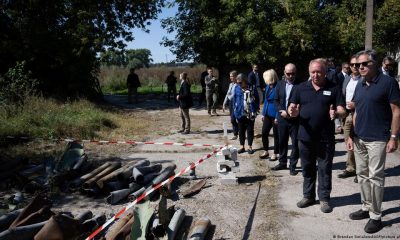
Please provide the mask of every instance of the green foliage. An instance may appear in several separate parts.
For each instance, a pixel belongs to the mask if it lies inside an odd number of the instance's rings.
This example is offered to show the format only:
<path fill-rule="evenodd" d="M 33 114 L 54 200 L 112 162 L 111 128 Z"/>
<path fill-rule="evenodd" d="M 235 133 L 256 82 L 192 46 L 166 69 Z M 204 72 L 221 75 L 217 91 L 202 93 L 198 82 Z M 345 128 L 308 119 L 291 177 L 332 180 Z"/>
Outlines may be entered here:
<path fill-rule="evenodd" d="M 22 62 L 17 62 L 15 67 L 9 69 L 5 74 L 4 78 L 0 78 L 0 103 L 6 104 L 14 102 L 23 102 L 27 96 L 33 95 L 37 92 L 35 90 L 38 84 L 36 80 L 31 78 L 31 72 L 26 69 L 26 62 L 24 61 Z"/>
<path fill-rule="evenodd" d="M 39 90 L 46 95 L 51 95 L 59 98 L 87 96 L 94 97 L 98 96 L 100 92 L 97 76 L 99 68 L 97 54 L 107 49 L 117 49 L 121 50 L 125 47 L 125 43 L 134 39 L 131 33 L 131 28 L 140 28 L 145 29 L 148 20 L 155 18 L 163 4 L 164 0 L 135 0 L 131 1 L 105 0 L 100 2 L 96 0 L 87 0 L 83 1 L 71 0 L 50 1 L 38 0 L 25 1 L 21 0 L 2 1 L 0 11 L 0 70 L 0 74 L 4 74 L 8 69 L 14 66 L 16 62 L 26 60 L 27 68 L 32 72 L 32 76 L 39 81 Z"/>
<path fill-rule="evenodd" d="M 131 49 L 126 51 L 127 66 L 130 68 L 134 68 L 136 69 L 145 67 L 148 68 L 153 59 L 151 59 L 151 54 L 150 50 L 146 49 Z"/>
<path fill-rule="evenodd" d="M 113 122 L 112 115 L 103 111 L 95 106 L 94 104 L 87 101 L 72 102 L 65 104 L 60 104 L 53 100 L 48 100 L 38 97 L 27 97 L 23 104 L 12 104 L 0 106 L 0 136 L 5 136 L 9 135 L 16 136 L 45 137 L 51 138 L 56 137 L 92 138 L 96 136 L 96 132 L 102 130 L 106 130 L 117 127 Z"/>
<path fill-rule="evenodd" d="M 150 50 L 146 49 L 131 49 L 124 51 L 116 51 L 112 49 L 103 52 L 100 56 L 100 61 L 102 65 L 109 66 L 115 66 L 133 68 L 137 69 L 145 67 L 149 68 L 150 63 L 154 60 L 151 59 L 151 54 Z"/>
<path fill-rule="evenodd" d="M 373 36 L 376 41 L 377 49 L 381 52 L 388 52 L 394 55 L 400 50 L 400 13 L 400 2 L 397 0 L 385 0 L 381 6 L 376 12 L 377 13 L 375 17 L 376 19 L 374 29 L 374 34 Z"/>
<path fill-rule="evenodd" d="M 222 68 L 232 65 L 247 65 L 254 62 L 258 63 L 263 67 L 282 69 L 285 63 L 294 62 L 301 69 L 306 69 L 309 60 L 318 57 L 334 57 L 339 61 L 348 61 L 350 55 L 364 48 L 365 24 L 365 0 L 251 0 L 247 1 L 235 0 L 204 0 L 200 1 L 182 0 L 176 0 L 179 10 L 177 16 L 162 20 L 162 25 L 170 32 L 176 31 L 177 35 L 175 39 L 164 38 L 163 44 L 170 47 L 180 61 L 193 59 L 200 62 Z M 382 52 L 389 51 L 393 53 L 399 49 L 400 23 L 400 0 L 382 0 L 375 3 L 374 47 Z"/>

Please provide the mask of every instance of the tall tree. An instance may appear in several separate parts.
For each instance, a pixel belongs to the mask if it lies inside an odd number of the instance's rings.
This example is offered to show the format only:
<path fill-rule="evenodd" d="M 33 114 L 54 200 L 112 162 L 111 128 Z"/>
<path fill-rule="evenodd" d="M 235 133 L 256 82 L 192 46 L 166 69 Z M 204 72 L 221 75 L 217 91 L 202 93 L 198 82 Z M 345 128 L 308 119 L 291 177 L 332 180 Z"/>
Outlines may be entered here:
<path fill-rule="evenodd" d="M 27 67 L 32 73 L 33 77 L 39 81 L 40 90 L 46 94 L 56 96 L 85 96 L 98 94 L 99 90 L 96 86 L 96 75 L 99 66 L 97 57 L 98 53 L 103 51 L 107 48 L 116 49 L 121 49 L 125 46 L 124 42 L 133 40 L 131 28 L 145 28 L 149 20 L 155 18 L 163 5 L 164 0 L 134 0 L 130 1 L 112 0 L 99 1 L 95 0 L 32 0 L 28 1 L 22 0 L 1 1 L 0 16 L 0 74 L 4 74 L 18 62 L 25 61 Z"/>
<path fill-rule="evenodd" d="M 170 47 L 179 60 L 193 59 L 201 62 L 219 67 L 224 66 L 246 64 L 256 62 L 265 67 L 282 69 L 284 64 L 288 62 L 295 62 L 303 72 L 307 72 L 307 65 L 310 59 L 318 57 L 334 57 L 340 61 L 348 60 L 349 56 L 363 48 L 365 25 L 365 0 L 250 0 L 246 1 L 234 0 L 175 0 L 179 10 L 176 16 L 164 20 L 163 25 L 169 32 L 176 31 L 177 35 L 175 39 L 164 38 L 164 45 Z M 377 0 L 374 40 L 374 46 L 378 49 L 394 49 L 398 46 L 399 24 L 400 24 L 398 11 L 400 3 L 398 0 Z"/>

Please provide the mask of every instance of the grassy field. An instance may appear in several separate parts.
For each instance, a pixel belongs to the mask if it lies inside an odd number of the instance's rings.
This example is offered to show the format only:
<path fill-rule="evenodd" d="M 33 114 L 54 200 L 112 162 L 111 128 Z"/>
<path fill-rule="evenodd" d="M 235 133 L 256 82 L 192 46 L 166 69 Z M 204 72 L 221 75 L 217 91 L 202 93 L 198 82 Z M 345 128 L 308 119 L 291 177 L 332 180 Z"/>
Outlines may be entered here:
<path fill-rule="evenodd" d="M 192 86 L 191 91 L 195 93 L 201 92 L 200 79 L 200 75 L 205 69 L 205 65 L 197 65 L 193 67 L 186 66 L 184 67 L 155 67 L 139 69 L 135 71 L 138 74 L 142 87 L 138 89 L 139 93 L 164 93 L 167 91 L 165 81 L 171 70 L 174 71 L 177 78 L 179 78 L 179 73 L 184 72 L 188 73 L 188 79 Z M 122 68 L 114 66 L 109 67 L 102 67 L 99 76 L 100 85 L 104 94 L 127 94 L 126 83 L 126 79 L 129 72 L 129 68 Z M 176 87 L 178 88 L 179 82 Z"/>
<path fill-rule="evenodd" d="M 34 138 L 40 137 L 45 138 L 71 137 L 84 139 L 85 138 L 99 138 L 105 135 L 110 136 L 122 134 L 128 137 L 135 137 L 139 131 L 145 124 L 141 121 L 133 116 L 126 116 L 114 111 L 110 111 L 105 107 L 98 106 L 88 101 L 84 100 L 67 103 L 59 103 L 53 100 L 36 97 L 29 97 L 24 104 L 4 105 L 0 105 L 0 137 L 11 136 L 26 136 Z"/>

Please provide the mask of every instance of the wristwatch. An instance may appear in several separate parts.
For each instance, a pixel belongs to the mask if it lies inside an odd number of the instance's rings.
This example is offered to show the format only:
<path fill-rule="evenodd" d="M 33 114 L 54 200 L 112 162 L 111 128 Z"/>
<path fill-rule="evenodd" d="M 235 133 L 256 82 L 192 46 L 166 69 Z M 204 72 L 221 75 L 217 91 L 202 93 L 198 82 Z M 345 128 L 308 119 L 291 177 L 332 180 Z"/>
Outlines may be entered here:
<path fill-rule="evenodd" d="M 392 134 L 390 137 L 394 139 L 397 139 L 397 135 Z"/>

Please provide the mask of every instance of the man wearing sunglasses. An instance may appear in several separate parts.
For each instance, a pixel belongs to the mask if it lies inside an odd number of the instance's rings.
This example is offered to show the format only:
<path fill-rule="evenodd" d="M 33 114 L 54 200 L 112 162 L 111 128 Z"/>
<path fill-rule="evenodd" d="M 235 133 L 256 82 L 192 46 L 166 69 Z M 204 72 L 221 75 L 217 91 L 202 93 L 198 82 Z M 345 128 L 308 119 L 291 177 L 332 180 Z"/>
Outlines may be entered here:
<path fill-rule="evenodd" d="M 395 77 L 394 70 L 394 66 L 395 62 L 393 58 L 389 56 L 385 56 L 382 62 L 382 67 L 380 68 L 380 72 L 391 77 Z"/>
<path fill-rule="evenodd" d="M 362 79 L 356 87 L 353 99 L 355 106 L 355 111 L 353 116 L 354 130 L 354 136 L 350 137 L 347 142 L 347 149 L 352 150 L 354 146 L 357 174 L 361 190 L 361 200 L 362 204 L 361 209 L 349 215 L 350 219 L 355 220 L 370 219 L 365 226 L 364 231 L 368 233 L 374 233 L 380 231 L 383 226 L 381 220 L 382 213 L 381 209 L 384 192 L 385 173 L 384 173 L 386 157 L 387 153 L 394 152 L 398 146 L 398 137 L 400 125 L 400 93 L 399 86 L 395 79 L 379 72 L 377 62 L 377 56 L 375 50 L 367 50 L 357 53 L 357 65 Z"/>
<path fill-rule="evenodd" d="M 279 113 L 277 118 L 278 124 L 279 146 L 279 164 L 271 169 L 275 171 L 280 170 L 287 169 L 288 155 L 288 146 L 289 136 L 291 137 L 292 144 L 289 167 L 290 169 L 290 175 L 297 175 L 296 169 L 295 171 L 299 156 L 298 141 L 297 142 L 298 125 L 298 118 L 291 118 L 288 113 L 288 106 L 290 97 L 294 87 L 301 82 L 296 78 L 296 65 L 290 63 L 285 66 L 284 71 L 284 76 L 282 77 L 282 81 L 278 81 L 276 88 L 276 92 L 274 100 L 275 107 Z"/>
<path fill-rule="evenodd" d="M 350 76 L 346 76 L 343 81 L 342 92 L 346 102 L 346 110 L 348 114 L 344 121 L 344 126 L 343 128 L 344 132 L 344 136 L 345 142 L 347 142 L 351 132 L 353 131 L 353 124 L 354 104 L 352 101 L 354 94 L 355 89 L 361 77 L 358 68 L 356 68 L 357 63 L 357 59 L 356 55 L 353 55 L 350 60 L 350 64 L 346 65 L 350 66 L 351 74 Z M 346 168 L 343 172 L 338 175 L 339 178 L 343 178 L 354 177 L 354 182 L 358 182 L 356 174 L 356 167 L 354 154 L 354 150 L 348 150 L 347 153 Z"/>

